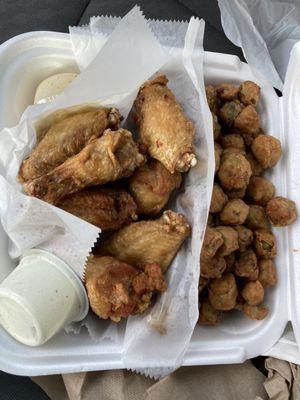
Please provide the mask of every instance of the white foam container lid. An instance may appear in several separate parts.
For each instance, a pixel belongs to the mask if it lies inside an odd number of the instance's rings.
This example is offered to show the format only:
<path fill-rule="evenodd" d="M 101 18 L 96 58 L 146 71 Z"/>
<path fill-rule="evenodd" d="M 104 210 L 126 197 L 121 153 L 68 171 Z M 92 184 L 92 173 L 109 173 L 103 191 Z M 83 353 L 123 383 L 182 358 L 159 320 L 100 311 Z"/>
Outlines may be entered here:
<path fill-rule="evenodd" d="M 266 352 L 279 340 L 288 321 L 292 322 L 297 343 L 300 343 L 300 300 L 297 306 L 300 284 L 300 271 L 297 267 L 300 255 L 300 221 L 298 220 L 292 227 L 274 230 L 278 243 L 278 256 L 276 260 L 278 275 L 277 287 L 267 290 L 266 303 L 270 309 L 268 317 L 262 321 L 250 321 L 238 312 L 229 313 L 222 323 L 215 327 L 196 327 L 191 342 L 184 359 L 184 365 L 200 365 L 238 363 Z M 284 155 L 277 166 L 272 170 L 270 177 L 277 189 L 277 194 L 294 199 L 300 212 L 300 199 L 296 198 L 300 191 L 300 178 L 298 183 L 297 168 L 300 163 L 300 141 L 296 136 L 300 118 L 300 45 L 297 44 L 293 51 L 283 97 L 279 99 L 272 87 L 254 76 L 247 64 L 243 63 L 235 56 L 206 52 L 204 73 L 206 83 L 216 84 L 223 82 L 231 82 L 237 84 L 244 80 L 255 80 L 261 87 L 260 113 L 262 117 L 262 125 L 266 132 L 278 137 L 282 142 Z M 16 125 L 24 109 L 33 102 L 35 91 L 41 81 L 51 75 L 66 72 L 78 72 L 68 34 L 49 32 L 33 32 L 17 36 L 0 46 L 0 128 Z M 32 348 L 19 344 L 0 328 L 0 369 L 18 375 L 39 375 L 122 368 L 121 343 L 113 343 L 109 340 L 98 343 L 92 341 L 85 329 L 78 335 L 68 335 L 64 332 L 59 333 L 51 340 L 39 348 Z M 9 273 L 14 266 L 7 252 L 8 238 L 0 225 L 0 281 Z"/>

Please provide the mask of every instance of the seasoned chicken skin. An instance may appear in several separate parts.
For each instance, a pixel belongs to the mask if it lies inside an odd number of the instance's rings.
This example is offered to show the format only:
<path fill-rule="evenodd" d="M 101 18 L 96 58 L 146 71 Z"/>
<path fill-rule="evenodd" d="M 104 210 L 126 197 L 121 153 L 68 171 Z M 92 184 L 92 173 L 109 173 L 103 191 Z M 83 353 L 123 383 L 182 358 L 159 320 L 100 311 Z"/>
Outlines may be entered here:
<path fill-rule="evenodd" d="M 123 317 L 136 314 L 141 314 L 149 307 L 153 291 L 157 291 L 162 292 L 166 290 L 167 285 L 164 279 L 160 266 L 156 264 L 146 265 L 143 271 L 138 270 L 130 265 L 111 257 L 91 256 L 87 262 L 85 274 L 85 283 L 87 290 L 90 305 L 94 313 L 103 319 L 110 319 L 117 322 Z"/>
<path fill-rule="evenodd" d="M 151 215 L 159 213 L 168 201 L 171 193 L 174 189 L 179 187 L 181 183 L 181 175 L 178 171 L 172 174 L 157 160 L 150 160 L 149 162 L 135 170 L 134 174 L 131 177 L 129 183 L 129 189 L 138 207 L 138 213 Z"/>
<path fill-rule="evenodd" d="M 125 224 L 137 219 L 136 211 L 137 207 L 133 199 L 125 190 L 90 188 L 70 195 L 63 199 L 57 206 L 74 215 L 85 220 L 90 223 L 99 227 L 103 230 L 114 230 L 118 229 Z"/>
<path fill-rule="evenodd" d="M 145 265 L 154 263 L 159 264 L 164 273 L 171 263 L 177 252 L 184 241 L 189 235 L 191 229 L 186 219 L 183 215 L 168 210 L 163 213 L 163 216 L 156 220 L 143 221 L 132 223 L 122 228 L 103 243 L 97 251 L 102 255 L 107 255 L 115 257 L 120 260 L 139 268 Z"/>
<path fill-rule="evenodd" d="M 18 177 L 21 182 L 35 179 L 46 174 L 61 164 L 69 158 L 77 154 L 93 139 L 101 136 L 106 128 L 118 128 L 121 117 L 118 109 L 100 108 L 95 110 L 76 114 L 68 117 L 56 123 L 50 127 L 41 141 L 37 145 L 28 158 L 24 160 L 21 166 Z"/>
<path fill-rule="evenodd" d="M 140 129 L 140 137 L 141 143 L 152 157 L 158 160 L 172 173 L 176 171 L 180 172 L 184 172 L 196 164 L 196 158 L 193 147 L 193 140 L 195 133 L 195 126 L 186 116 L 171 90 L 167 86 L 168 80 L 165 75 L 161 75 L 152 80 L 147 82 L 141 87 L 135 103 Z"/>
<path fill-rule="evenodd" d="M 120 128 L 118 131 L 105 130 L 103 136 L 90 142 L 81 152 L 65 161 L 65 162 L 47 174 L 30 182 L 24 184 L 24 190 L 29 195 L 37 197 L 52 204 L 56 204 L 67 195 L 73 193 L 77 192 L 87 186 L 104 184 L 121 178 L 130 176 L 136 167 L 138 167 L 144 160 L 144 156 L 139 153 L 137 144 L 133 140 L 132 135 L 129 131 Z"/>

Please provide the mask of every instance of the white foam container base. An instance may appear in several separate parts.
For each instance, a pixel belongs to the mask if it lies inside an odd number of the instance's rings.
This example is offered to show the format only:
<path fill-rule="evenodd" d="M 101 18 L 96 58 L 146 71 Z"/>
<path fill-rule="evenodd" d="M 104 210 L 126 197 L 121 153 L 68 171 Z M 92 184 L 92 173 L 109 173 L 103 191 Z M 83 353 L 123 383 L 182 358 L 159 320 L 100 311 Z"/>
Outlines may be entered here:
<path fill-rule="evenodd" d="M 184 365 L 198 365 L 239 363 L 268 351 L 280 338 L 288 321 L 293 317 L 296 340 L 300 331 L 300 313 L 290 305 L 296 303 L 297 286 L 293 285 L 297 280 L 293 248 L 300 248 L 300 234 L 297 247 L 297 232 L 300 222 L 291 228 L 274 231 L 278 240 L 278 256 L 276 260 L 278 275 L 278 283 L 276 287 L 267 291 L 266 302 L 270 309 L 269 317 L 262 321 L 253 321 L 246 319 L 240 312 L 234 312 L 226 316 L 221 324 L 216 327 L 196 327 L 189 347 L 184 358 Z M 0 127 L 16 125 L 24 109 L 33 102 L 35 90 L 40 82 L 50 75 L 63 72 L 78 72 L 68 34 L 49 32 L 33 32 L 17 36 L 0 46 Z M 20 345 L 0 328 L 0 369 L 17 375 L 41 375 L 122 368 L 121 342 L 113 343 L 109 340 L 98 343 L 92 341 L 85 329 L 78 335 L 68 335 L 63 331 L 47 343 L 37 349 Z M 281 140 L 284 150 L 284 156 L 272 172 L 270 176 L 280 195 L 292 197 L 297 200 L 295 194 L 299 193 L 295 169 L 287 167 L 290 156 L 287 143 L 291 143 L 283 129 L 282 100 L 278 98 L 271 86 L 254 76 L 247 64 L 243 63 L 235 56 L 206 52 L 205 57 L 205 69 L 204 73 L 206 82 L 214 84 L 224 82 L 238 83 L 248 79 L 256 81 L 262 87 L 262 99 L 260 105 L 260 112 L 262 116 L 262 125 L 265 130 Z M 8 239 L 0 226 L 0 281 L 6 276 L 14 266 L 7 253 Z M 300 60 L 300 50 L 296 49 L 295 59 Z M 297 166 L 297 160 L 293 160 L 293 165 Z"/>

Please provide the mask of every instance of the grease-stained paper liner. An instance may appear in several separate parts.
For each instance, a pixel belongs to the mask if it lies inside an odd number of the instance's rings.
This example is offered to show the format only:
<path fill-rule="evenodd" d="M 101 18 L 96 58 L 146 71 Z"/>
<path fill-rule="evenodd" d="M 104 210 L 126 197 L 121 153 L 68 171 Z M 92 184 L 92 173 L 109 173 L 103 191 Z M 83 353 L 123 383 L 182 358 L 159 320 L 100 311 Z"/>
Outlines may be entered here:
<path fill-rule="evenodd" d="M 199 163 L 186 174 L 184 182 L 184 192 L 179 194 L 169 206 L 175 211 L 182 212 L 192 225 L 192 237 L 188 239 L 178 253 L 167 273 L 168 290 L 159 297 L 152 308 L 142 315 L 128 318 L 123 342 L 123 360 L 125 367 L 155 378 L 163 376 L 180 366 L 198 318 L 198 298 L 199 256 L 209 208 L 214 172 L 213 140 L 211 114 L 206 103 L 203 79 L 203 51 L 202 44 L 204 29 L 204 22 L 192 18 L 189 24 L 177 22 L 149 21 L 161 43 L 166 46 L 171 34 L 173 48 L 165 48 L 171 56 L 170 61 L 158 71 L 167 75 L 170 87 L 183 107 L 186 113 L 196 124 L 195 147 Z M 87 59 L 93 60 L 93 51 L 105 43 L 118 20 L 117 18 L 103 17 L 94 17 L 89 26 L 78 28 L 69 28 L 78 65 L 83 66 Z M 93 324 L 98 321 L 85 321 L 90 333 L 96 333 Z M 131 121 L 126 121 L 125 127 L 129 125 Z M 96 340 L 100 338 L 92 336 Z"/>
<path fill-rule="evenodd" d="M 119 23 L 105 44 L 89 66 L 69 84 L 63 93 L 55 98 L 51 103 L 29 106 L 22 116 L 20 122 L 16 127 L 3 129 L 0 133 L 0 172 L 3 176 L 1 180 L 0 212 L 4 228 L 10 239 L 10 255 L 15 258 L 22 255 L 24 251 L 32 247 L 39 247 L 54 253 L 68 263 L 78 275 L 82 277 L 86 258 L 98 236 L 100 229 L 53 206 L 34 198 L 28 197 L 21 193 L 22 188 L 16 179 L 17 174 L 22 161 L 31 151 L 37 142 L 37 131 L 41 134 L 50 123 L 68 113 L 76 111 L 90 105 L 114 106 L 119 108 L 125 118 L 131 108 L 139 86 L 155 72 L 166 62 L 168 57 L 151 31 L 146 21 L 138 7 L 134 7 Z"/>

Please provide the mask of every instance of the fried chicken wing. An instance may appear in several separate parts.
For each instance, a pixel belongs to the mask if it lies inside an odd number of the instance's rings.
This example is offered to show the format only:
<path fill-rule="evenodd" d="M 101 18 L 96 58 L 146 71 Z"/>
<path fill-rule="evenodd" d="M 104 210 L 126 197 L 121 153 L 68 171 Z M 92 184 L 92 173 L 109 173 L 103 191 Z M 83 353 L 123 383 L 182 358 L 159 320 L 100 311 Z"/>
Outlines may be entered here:
<path fill-rule="evenodd" d="M 90 305 L 94 313 L 103 319 L 110 319 L 117 322 L 123 317 L 142 313 L 149 307 L 153 291 L 157 291 L 161 292 L 165 291 L 167 286 L 162 273 L 160 266 L 156 264 L 146 265 L 143 271 L 138 270 L 130 265 L 111 257 L 107 257 L 91 256 L 88 261 L 85 272 L 85 284 L 87 289 Z"/>
<path fill-rule="evenodd" d="M 165 75 L 161 75 L 151 81 L 147 82 L 141 87 L 135 103 L 136 110 L 138 115 L 138 122 L 140 126 L 140 137 L 142 145 L 146 148 L 148 153 L 154 158 L 158 160 L 172 173 L 176 171 L 183 172 L 187 171 L 191 167 L 196 165 L 196 158 L 193 147 L 193 140 L 195 133 L 195 126 L 186 116 L 171 90 L 167 86 L 168 80 Z"/>
<path fill-rule="evenodd" d="M 137 219 L 136 210 L 137 212 L 137 207 L 132 197 L 125 190 L 90 188 L 70 195 L 63 199 L 57 206 L 74 215 L 87 221 L 88 222 L 101 228 L 102 231 L 107 230 L 118 229 L 125 224 Z"/>
<path fill-rule="evenodd" d="M 51 126 L 43 138 L 32 152 L 28 158 L 24 160 L 21 166 L 18 177 L 21 182 L 35 179 L 46 174 L 65 161 L 69 158 L 77 154 L 93 139 L 101 136 L 106 128 L 118 128 L 119 123 L 121 116 L 117 109 L 100 108 L 95 110 L 76 114 L 68 117 L 58 122 Z"/>
<path fill-rule="evenodd" d="M 138 167 L 144 160 L 144 156 L 138 152 L 138 147 L 134 141 L 130 132 L 124 129 L 120 129 L 116 131 L 112 131 L 109 129 L 104 132 L 103 136 L 90 142 L 81 152 L 65 161 L 65 162 L 47 174 L 30 182 L 24 184 L 24 190 L 29 195 L 37 197 L 52 204 L 56 204 L 63 198 L 69 194 L 77 192 L 87 186 L 104 184 L 121 178 L 130 176 L 136 167 Z"/>
<path fill-rule="evenodd" d="M 177 252 L 184 241 L 189 235 L 191 229 L 186 219 L 183 215 L 168 210 L 163 213 L 163 216 L 156 220 L 149 220 L 132 223 L 122 228 L 103 243 L 97 251 L 102 255 L 112 256 L 135 267 L 140 267 L 144 265 L 155 263 L 160 265 L 164 273 L 171 263 Z"/>
<path fill-rule="evenodd" d="M 172 191 L 180 186 L 182 180 L 179 171 L 172 174 L 157 160 L 152 160 L 136 169 L 129 182 L 129 189 L 138 207 L 138 213 L 151 215 L 159 213 L 168 201 Z"/>

